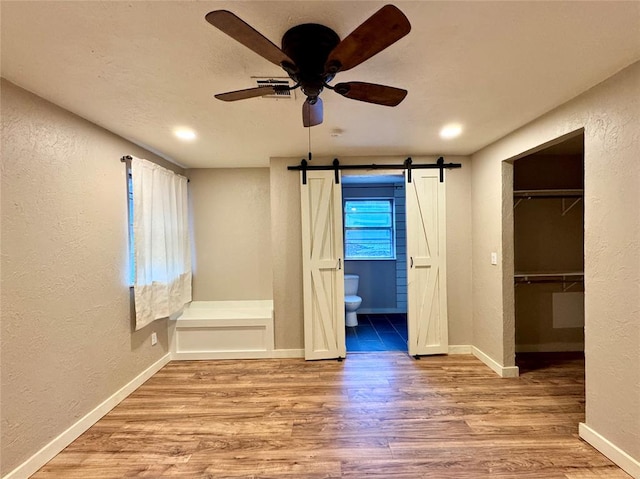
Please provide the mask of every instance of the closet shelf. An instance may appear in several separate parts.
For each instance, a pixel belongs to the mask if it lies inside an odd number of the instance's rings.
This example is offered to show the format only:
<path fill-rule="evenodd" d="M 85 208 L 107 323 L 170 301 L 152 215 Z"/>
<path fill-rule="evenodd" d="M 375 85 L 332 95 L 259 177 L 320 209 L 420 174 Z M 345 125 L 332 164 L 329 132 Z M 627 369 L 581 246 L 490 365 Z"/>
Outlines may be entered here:
<path fill-rule="evenodd" d="M 542 199 L 552 199 L 556 198 L 562 200 L 562 216 L 565 216 L 572 208 L 578 204 L 583 197 L 584 193 L 584 189 L 540 189 L 536 190 L 514 190 L 514 199 L 516 199 L 513 208 L 515 209 L 523 200 Z"/>
<path fill-rule="evenodd" d="M 576 284 L 584 281 L 584 271 L 563 271 L 561 272 L 516 272 L 514 275 L 514 280 L 516 285 L 521 284 L 544 283 L 559 283 L 563 284 L 563 291 L 566 291 Z"/>
<path fill-rule="evenodd" d="M 519 198 L 573 198 L 582 198 L 584 194 L 584 189 L 534 189 L 532 190 L 514 190 L 514 197 Z"/>
<path fill-rule="evenodd" d="M 542 277 L 547 278 L 551 277 L 556 278 L 571 277 L 580 276 L 584 276 L 584 271 L 570 271 L 548 272 L 542 272 L 538 271 L 536 272 L 516 272 L 514 275 L 515 278 L 538 278 Z"/>

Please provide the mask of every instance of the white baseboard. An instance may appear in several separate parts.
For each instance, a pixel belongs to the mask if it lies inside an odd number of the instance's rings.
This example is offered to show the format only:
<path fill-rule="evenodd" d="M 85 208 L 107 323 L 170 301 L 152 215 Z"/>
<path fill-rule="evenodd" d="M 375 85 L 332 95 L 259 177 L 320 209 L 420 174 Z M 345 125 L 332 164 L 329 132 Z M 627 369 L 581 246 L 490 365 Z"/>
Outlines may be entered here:
<path fill-rule="evenodd" d="M 640 479 L 640 461 L 635 459 L 584 423 L 579 423 L 579 436 L 630 475 L 635 479 Z"/>
<path fill-rule="evenodd" d="M 472 354 L 472 346 L 470 345 L 449 345 L 448 350 L 448 354 L 452 355 L 459 354 Z"/>
<path fill-rule="evenodd" d="M 186 352 L 173 352 L 171 356 L 171 360 L 210 360 L 233 359 L 268 359 L 291 358 L 304 358 L 304 349 L 272 349 L 274 350 L 260 351 L 241 350 L 237 351 L 208 351 Z"/>
<path fill-rule="evenodd" d="M 489 367 L 500 376 L 504 378 L 514 378 L 519 376 L 519 368 L 516 366 L 507 367 L 503 366 L 494 360 L 486 354 L 477 348 L 478 347 L 472 346 L 472 354 L 480 360 Z"/>
<path fill-rule="evenodd" d="M 112 395 L 91 411 L 37 452 L 21 465 L 2 478 L 4 479 L 26 479 L 31 476 L 93 425 L 170 361 L 170 353 L 161 358 Z"/>

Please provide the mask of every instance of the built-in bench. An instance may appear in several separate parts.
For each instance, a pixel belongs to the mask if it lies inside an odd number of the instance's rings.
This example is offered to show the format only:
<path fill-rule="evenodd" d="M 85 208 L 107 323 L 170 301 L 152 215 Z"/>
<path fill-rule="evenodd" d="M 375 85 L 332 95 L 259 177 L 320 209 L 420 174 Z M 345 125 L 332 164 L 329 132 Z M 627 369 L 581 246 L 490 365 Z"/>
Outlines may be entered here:
<path fill-rule="evenodd" d="M 273 300 L 254 300 L 252 301 L 193 301 L 185 307 L 183 312 L 176 320 L 170 321 L 170 335 L 172 359 L 229 359 L 268 358 L 274 355 Z"/>

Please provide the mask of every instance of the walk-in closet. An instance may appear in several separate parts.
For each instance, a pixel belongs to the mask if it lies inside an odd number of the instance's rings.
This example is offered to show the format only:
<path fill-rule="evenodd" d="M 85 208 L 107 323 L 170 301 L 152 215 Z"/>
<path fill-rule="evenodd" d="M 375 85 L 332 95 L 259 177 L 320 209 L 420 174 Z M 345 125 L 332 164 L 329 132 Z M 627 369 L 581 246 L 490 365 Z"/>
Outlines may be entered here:
<path fill-rule="evenodd" d="M 549 353 L 582 354 L 584 350 L 584 172 L 584 140 L 581 134 L 563 142 L 515 161 L 513 173 L 514 183 L 514 242 L 516 341 L 516 351 L 521 359 L 528 353 Z"/>

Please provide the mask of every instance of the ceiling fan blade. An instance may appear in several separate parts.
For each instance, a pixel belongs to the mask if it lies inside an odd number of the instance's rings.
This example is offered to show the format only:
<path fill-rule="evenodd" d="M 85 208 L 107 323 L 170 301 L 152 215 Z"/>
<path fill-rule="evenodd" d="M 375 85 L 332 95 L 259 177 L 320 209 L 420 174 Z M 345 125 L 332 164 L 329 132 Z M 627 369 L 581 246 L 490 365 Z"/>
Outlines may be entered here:
<path fill-rule="evenodd" d="M 303 105 L 303 123 L 304 127 L 309 127 L 317 125 L 323 123 L 323 104 L 321 99 L 319 96 L 313 104 L 309 102 L 308 98 Z"/>
<path fill-rule="evenodd" d="M 333 90 L 341 95 L 351 99 L 388 106 L 396 106 L 407 96 L 407 90 L 388 86 L 363 82 L 346 82 L 336 84 Z"/>
<path fill-rule="evenodd" d="M 410 32 L 411 26 L 405 15 L 394 5 L 386 5 L 380 9 L 345 38 L 332 50 L 325 65 L 325 71 L 329 73 L 335 73 L 353 68 L 391 45 Z"/>
<path fill-rule="evenodd" d="M 225 101 L 234 101 L 251 98 L 273 94 L 278 90 L 273 86 L 264 86 L 262 87 L 258 87 L 229 92 L 225 93 L 217 94 L 216 93 L 215 98 Z"/>
<path fill-rule="evenodd" d="M 205 18 L 209 23 L 269 61 L 280 66 L 282 62 L 287 62 L 293 65 L 295 63 L 284 52 L 269 40 L 256 30 L 234 14 L 225 10 L 216 10 L 208 13 Z"/>

